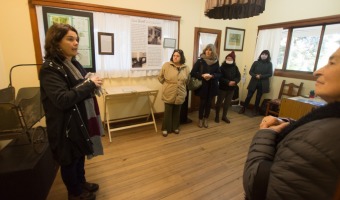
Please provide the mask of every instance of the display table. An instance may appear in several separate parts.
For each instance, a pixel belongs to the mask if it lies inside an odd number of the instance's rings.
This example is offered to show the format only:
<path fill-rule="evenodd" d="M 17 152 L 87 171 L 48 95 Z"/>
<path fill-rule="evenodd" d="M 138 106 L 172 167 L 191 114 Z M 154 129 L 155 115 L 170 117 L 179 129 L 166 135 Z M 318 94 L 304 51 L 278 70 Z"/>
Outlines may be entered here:
<path fill-rule="evenodd" d="M 110 87 L 104 88 L 104 122 L 106 123 L 109 135 L 110 142 L 112 142 L 111 135 L 112 132 L 115 131 L 153 124 L 156 132 L 157 132 L 157 127 L 153 110 L 154 104 L 159 90 L 151 89 L 145 86 L 116 86 L 114 87 Z M 133 125 L 126 125 L 118 127 L 113 127 L 109 126 L 116 122 L 130 121 L 141 118 L 145 118 L 145 121 L 132 124 Z M 150 121 L 150 117 L 152 118 Z"/>
<path fill-rule="evenodd" d="M 280 108 L 279 117 L 291 118 L 297 120 L 310 112 L 314 109 L 321 106 L 325 105 L 326 103 L 325 101 L 319 98 L 310 98 L 300 97 L 301 96 L 297 97 L 285 98 L 281 100 L 281 104 Z"/>

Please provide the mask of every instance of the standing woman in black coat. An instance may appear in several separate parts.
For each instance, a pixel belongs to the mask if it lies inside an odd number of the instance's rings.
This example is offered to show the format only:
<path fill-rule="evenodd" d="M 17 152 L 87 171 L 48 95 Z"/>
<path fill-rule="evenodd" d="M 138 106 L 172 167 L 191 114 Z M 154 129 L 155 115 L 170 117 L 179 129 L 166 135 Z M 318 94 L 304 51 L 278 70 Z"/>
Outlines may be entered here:
<path fill-rule="evenodd" d="M 253 63 L 249 72 L 250 76 L 251 74 L 251 79 L 247 88 L 248 89 L 248 93 L 244 103 L 243 107 L 240 109 L 239 114 L 243 114 L 248 106 L 252 97 L 255 92 L 256 91 L 257 91 L 253 115 L 257 115 L 259 110 L 259 106 L 261 98 L 264 93 L 269 93 L 270 88 L 270 84 L 269 79 L 272 75 L 273 74 L 273 70 L 271 61 L 270 52 L 267 50 L 263 50 L 258 58 L 258 60 Z"/>
<path fill-rule="evenodd" d="M 221 76 L 219 80 L 219 87 L 218 96 L 215 109 L 216 111 L 215 122 L 219 124 L 220 117 L 219 119 L 220 108 L 223 101 L 223 107 L 222 120 L 227 123 L 230 123 L 230 121 L 227 117 L 228 108 L 230 107 L 232 98 L 234 96 L 234 92 L 240 80 L 240 76 L 241 76 L 238 68 L 236 65 L 235 60 L 235 56 L 236 58 L 234 51 L 233 51 L 225 57 L 226 60 L 222 63 L 220 68 L 221 72 Z"/>
<path fill-rule="evenodd" d="M 100 118 L 98 105 L 94 93 L 101 87 L 103 80 L 99 77 L 91 73 L 87 74 L 83 67 L 75 58 L 78 53 L 79 36 L 77 30 L 73 27 L 67 24 L 54 24 L 47 30 L 45 41 L 45 61 L 41 69 L 39 74 L 42 104 L 44 108 L 49 142 L 54 158 L 60 166 L 61 176 L 64 183 L 68 191 L 68 199 L 94 200 L 97 197 L 92 193 L 98 190 L 99 186 L 98 184 L 87 182 L 85 178 L 85 155 L 89 159 L 96 155 L 104 154 L 101 142 L 101 136 L 103 133 L 103 129 Z"/>
<path fill-rule="evenodd" d="M 210 112 L 212 100 L 217 95 L 218 91 L 218 81 L 221 74 L 219 67 L 218 57 L 215 46 L 212 44 L 208 44 L 203 50 L 202 54 L 201 54 L 199 59 L 195 63 L 191 72 L 191 76 L 202 80 L 202 86 L 198 89 L 194 91 L 195 95 L 200 97 L 199 114 L 199 121 L 198 126 L 208 128 L 208 120 Z"/>

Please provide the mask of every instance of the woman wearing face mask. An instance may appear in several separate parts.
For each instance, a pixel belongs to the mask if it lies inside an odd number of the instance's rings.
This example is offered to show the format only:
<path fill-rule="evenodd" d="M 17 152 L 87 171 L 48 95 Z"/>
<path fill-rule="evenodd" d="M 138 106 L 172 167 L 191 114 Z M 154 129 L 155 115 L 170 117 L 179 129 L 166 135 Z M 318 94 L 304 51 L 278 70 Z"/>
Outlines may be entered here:
<path fill-rule="evenodd" d="M 222 63 L 220 68 L 221 72 L 221 76 L 219 80 L 219 87 L 218 96 L 215 109 L 216 111 L 215 123 L 219 123 L 220 118 L 219 117 L 219 112 L 223 101 L 224 101 L 223 106 L 222 120 L 227 123 L 230 123 L 230 121 L 227 117 L 227 115 L 228 109 L 231 104 L 231 101 L 234 94 L 235 89 L 237 85 L 240 80 L 240 73 L 238 68 L 236 65 L 235 60 L 235 56 L 236 58 L 234 51 L 233 51 L 225 57 L 225 62 Z"/>
<path fill-rule="evenodd" d="M 239 114 L 243 114 L 248 106 L 251 99 L 256 90 L 257 91 L 255 103 L 253 111 L 253 115 L 258 115 L 260 101 L 263 93 L 269 93 L 270 84 L 269 79 L 272 75 L 272 73 L 273 73 L 271 60 L 270 53 L 268 50 L 263 50 L 265 51 L 262 51 L 258 59 L 258 60 L 253 63 L 249 72 L 250 76 L 251 74 L 251 79 L 247 88 L 248 89 L 248 93 L 244 103 L 243 107 L 240 109 Z"/>

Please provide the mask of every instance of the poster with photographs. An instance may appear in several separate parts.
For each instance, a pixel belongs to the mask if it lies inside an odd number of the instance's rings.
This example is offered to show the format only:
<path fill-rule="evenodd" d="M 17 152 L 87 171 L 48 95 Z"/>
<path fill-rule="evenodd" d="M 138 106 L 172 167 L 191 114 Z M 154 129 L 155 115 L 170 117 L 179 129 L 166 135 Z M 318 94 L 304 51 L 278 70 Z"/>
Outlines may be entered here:
<path fill-rule="evenodd" d="M 131 50 L 132 50 L 131 54 L 132 64 L 131 68 L 134 70 L 143 69 L 143 70 L 148 69 L 159 69 L 162 65 L 163 52 L 162 39 L 162 30 L 161 21 L 156 19 L 136 18 L 132 20 L 131 27 Z"/>

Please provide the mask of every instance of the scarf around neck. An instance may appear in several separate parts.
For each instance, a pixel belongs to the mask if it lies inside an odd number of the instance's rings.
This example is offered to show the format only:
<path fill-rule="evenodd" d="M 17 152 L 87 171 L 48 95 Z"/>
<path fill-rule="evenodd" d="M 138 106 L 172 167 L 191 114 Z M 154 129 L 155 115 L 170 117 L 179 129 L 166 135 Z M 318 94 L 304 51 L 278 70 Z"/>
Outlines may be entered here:
<path fill-rule="evenodd" d="M 208 57 L 204 54 L 201 54 L 200 56 L 203 60 L 204 58 L 204 60 L 209 66 L 216 63 L 217 62 L 218 62 L 217 58 L 212 56 L 213 57 Z"/>
<path fill-rule="evenodd" d="M 104 130 L 103 126 L 101 122 L 102 121 L 100 116 L 98 104 L 95 96 L 93 94 L 91 98 L 84 99 L 84 103 L 86 111 L 87 118 L 87 122 L 89 135 L 93 144 L 93 147 L 94 153 L 86 156 L 88 157 L 86 158 L 90 159 L 94 156 L 99 155 L 103 155 L 103 147 L 101 141 L 101 136 L 104 135 Z M 76 80 L 80 80 L 85 78 L 84 77 L 79 70 L 72 62 L 68 60 L 64 60 L 64 64 L 69 70 Z"/>

